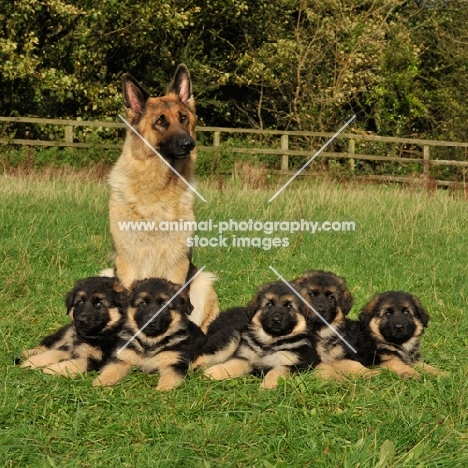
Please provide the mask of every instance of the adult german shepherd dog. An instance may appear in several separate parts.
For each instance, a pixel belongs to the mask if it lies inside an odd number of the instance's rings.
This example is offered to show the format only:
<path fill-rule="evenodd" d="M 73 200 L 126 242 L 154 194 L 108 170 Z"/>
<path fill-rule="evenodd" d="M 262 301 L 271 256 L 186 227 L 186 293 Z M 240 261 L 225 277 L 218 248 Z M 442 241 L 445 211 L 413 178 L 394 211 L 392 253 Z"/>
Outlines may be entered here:
<path fill-rule="evenodd" d="M 196 119 L 191 80 L 188 69 L 180 63 L 164 97 L 151 97 L 148 89 L 127 73 L 122 76 L 123 94 L 127 121 L 134 129 L 128 129 L 121 156 L 110 173 L 109 182 L 111 188 L 109 208 L 110 226 L 116 252 L 114 271 L 111 276 L 117 276 L 125 288 L 130 288 L 135 281 L 154 277 L 163 278 L 182 285 L 198 271 L 191 261 L 191 252 L 187 241 L 192 235 L 195 220 L 194 209 L 195 193 L 178 174 L 193 186 L 194 180 L 194 167 L 196 156 L 195 127 Z M 213 287 L 214 275 L 203 271 L 190 283 L 189 296 L 194 309 L 190 319 L 204 330 L 219 313 L 217 297 Z M 154 223 L 154 229 L 124 229 L 121 223 L 144 222 Z M 181 225 L 182 221 L 186 227 L 182 230 L 167 230 L 170 222 Z"/>

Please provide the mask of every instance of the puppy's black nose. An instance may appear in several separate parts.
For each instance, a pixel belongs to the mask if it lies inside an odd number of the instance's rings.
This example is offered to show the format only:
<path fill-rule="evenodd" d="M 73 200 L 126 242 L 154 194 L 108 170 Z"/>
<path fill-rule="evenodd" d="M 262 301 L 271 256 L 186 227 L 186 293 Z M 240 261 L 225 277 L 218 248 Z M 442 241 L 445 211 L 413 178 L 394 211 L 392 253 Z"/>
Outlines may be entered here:
<path fill-rule="evenodd" d="M 273 322 L 275 324 L 280 324 L 282 320 L 282 315 L 280 313 L 276 313 L 271 316 L 272 323 Z"/>
<path fill-rule="evenodd" d="M 319 314 L 323 314 L 324 313 L 326 309 L 324 305 L 323 304 L 319 304 L 314 307 L 315 309 Z"/>
<path fill-rule="evenodd" d="M 394 329 L 398 331 L 399 331 L 403 330 L 404 326 L 402 323 L 398 322 L 394 324 Z"/>

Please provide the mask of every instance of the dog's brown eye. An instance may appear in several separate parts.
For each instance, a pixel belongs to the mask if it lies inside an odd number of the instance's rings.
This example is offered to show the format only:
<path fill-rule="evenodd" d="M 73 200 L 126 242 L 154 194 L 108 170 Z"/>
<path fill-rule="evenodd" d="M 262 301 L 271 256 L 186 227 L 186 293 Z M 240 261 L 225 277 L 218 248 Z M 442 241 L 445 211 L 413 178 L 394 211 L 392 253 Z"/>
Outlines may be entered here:
<path fill-rule="evenodd" d="M 272 307 L 273 305 L 272 301 L 268 301 L 266 304 L 266 307 Z"/>
<path fill-rule="evenodd" d="M 316 295 L 317 294 L 313 291 L 309 291 L 309 296 L 311 297 L 315 297 Z"/>
<path fill-rule="evenodd" d="M 80 300 L 76 301 L 75 306 L 80 305 L 82 305 L 84 303 L 83 299 L 78 299 Z"/>
<path fill-rule="evenodd" d="M 157 118 L 154 123 L 155 125 L 162 126 L 165 124 L 165 117 L 163 116 L 161 116 Z"/>
<path fill-rule="evenodd" d="M 403 309 L 402 313 L 405 314 L 409 314 L 410 312 L 408 308 L 404 308 L 406 309 Z"/>
<path fill-rule="evenodd" d="M 290 302 L 286 302 L 284 306 L 289 309 L 293 308 L 292 307 L 292 303 Z"/>
<path fill-rule="evenodd" d="M 104 304 L 100 301 L 99 301 L 95 303 L 95 308 L 100 309 L 103 305 Z"/>
<path fill-rule="evenodd" d="M 185 114 L 181 113 L 180 116 L 180 122 L 182 123 L 186 123 L 188 120 L 188 116 Z"/>
<path fill-rule="evenodd" d="M 335 296 L 334 298 L 333 294 L 330 294 L 326 297 L 332 302 L 336 301 L 335 300 Z"/>
<path fill-rule="evenodd" d="M 147 306 L 147 302 L 145 300 L 141 300 L 137 305 L 139 308 L 143 308 Z"/>
<path fill-rule="evenodd" d="M 160 303 L 160 307 L 164 307 L 167 303 L 167 301 L 163 301 Z"/>

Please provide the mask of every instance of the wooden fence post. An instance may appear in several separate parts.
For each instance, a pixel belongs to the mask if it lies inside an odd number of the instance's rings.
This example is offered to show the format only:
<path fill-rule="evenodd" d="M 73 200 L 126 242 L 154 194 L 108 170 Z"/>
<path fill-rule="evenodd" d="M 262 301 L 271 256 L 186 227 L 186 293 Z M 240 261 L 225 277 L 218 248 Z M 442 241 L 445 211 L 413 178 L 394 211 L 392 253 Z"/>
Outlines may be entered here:
<path fill-rule="evenodd" d="M 348 141 L 348 154 L 353 155 L 355 154 L 355 140 L 351 138 Z M 354 173 L 355 169 L 355 159 L 351 158 L 349 160 L 350 171 Z"/>
<path fill-rule="evenodd" d="M 216 132 L 213 132 L 213 146 L 215 147 L 219 147 L 220 145 L 220 134 L 222 134 L 218 131 L 214 131 Z"/>
<path fill-rule="evenodd" d="M 430 162 L 429 164 L 430 156 L 430 146 L 428 145 L 424 145 L 423 148 L 423 157 L 424 161 L 423 172 L 426 182 L 428 182 L 430 178 Z"/>
<path fill-rule="evenodd" d="M 213 155 L 211 167 L 211 175 L 215 174 L 219 158 L 219 152 L 220 151 L 216 150 L 213 153 Z M 217 131 L 213 132 L 213 147 L 217 149 L 220 145 L 221 133 L 220 131 Z"/>
<path fill-rule="evenodd" d="M 73 144 L 73 126 L 65 126 L 65 143 Z"/>
<path fill-rule="evenodd" d="M 288 171 L 289 157 L 287 154 L 282 154 L 281 157 L 280 167 L 281 171 Z M 281 149 L 284 150 L 288 150 L 289 148 L 289 138 L 287 134 L 283 134 L 282 136 L 281 134 Z"/>

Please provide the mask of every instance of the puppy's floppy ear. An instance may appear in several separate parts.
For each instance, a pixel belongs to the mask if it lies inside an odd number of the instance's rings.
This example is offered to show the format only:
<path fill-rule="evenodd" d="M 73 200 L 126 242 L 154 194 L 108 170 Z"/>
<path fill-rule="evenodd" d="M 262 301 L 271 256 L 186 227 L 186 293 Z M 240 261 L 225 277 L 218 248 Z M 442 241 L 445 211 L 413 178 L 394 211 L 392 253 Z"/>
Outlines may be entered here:
<path fill-rule="evenodd" d="M 345 289 L 340 299 L 340 307 L 344 315 L 347 315 L 350 311 L 354 303 L 354 299 L 351 293 L 346 289 Z"/>
<path fill-rule="evenodd" d="M 184 312 L 188 315 L 191 315 L 192 311 L 193 311 L 194 307 L 188 298 L 182 300 L 182 308 Z"/>
<path fill-rule="evenodd" d="M 178 308 L 180 308 L 181 312 L 182 312 L 188 315 L 191 315 L 192 311 L 193 311 L 194 307 L 190 301 L 188 292 L 184 289 L 178 294 L 177 298 L 173 299 L 178 301 Z"/>
<path fill-rule="evenodd" d="M 354 303 L 354 299 L 351 293 L 348 289 L 345 278 L 332 275 L 336 277 L 340 286 L 339 296 L 338 300 L 338 304 L 340 308 L 344 315 L 347 315 L 350 311 Z"/>
<path fill-rule="evenodd" d="M 124 287 L 118 278 L 115 278 L 113 285 L 113 290 L 118 293 L 122 293 L 126 291 Z"/>
<path fill-rule="evenodd" d="M 65 298 L 65 303 L 67 311 L 67 314 L 69 314 L 73 306 L 73 301 L 75 290 L 76 289 L 72 289 L 72 290 L 68 292 Z"/>
<path fill-rule="evenodd" d="M 419 300 L 416 296 L 411 296 L 417 308 L 416 312 L 421 320 L 423 324 L 424 328 L 428 326 L 429 317 L 430 318 L 428 313 L 427 312 L 421 304 Z"/>
<path fill-rule="evenodd" d="M 116 277 L 115 279 L 112 288 L 112 289 L 115 294 L 115 299 L 117 303 L 118 307 L 123 307 L 124 305 L 128 300 L 130 296 L 130 290 L 126 289 L 122 284 Z"/>
<path fill-rule="evenodd" d="M 255 313 L 260 309 L 261 305 L 261 298 L 263 293 L 264 287 L 260 287 L 256 294 L 254 296 L 248 304 L 246 310 L 247 315 L 250 321 L 254 317 Z"/>
<path fill-rule="evenodd" d="M 366 326 L 369 324 L 379 303 L 380 299 L 380 295 L 376 294 L 371 300 L 370 302 L 365 305 L 361 312 L 359 316 L 360 323 Z"/>
<path fill-rule="evenodd" d="M 299 296 L 305 300 L 308 301 L 307 285 L 307 280 L 303 277 L 299 277 L 289 283 Z M 298 299 L 298 301 L 305 310 L 306 310 L 307 307 L 301 299 Z"/>

